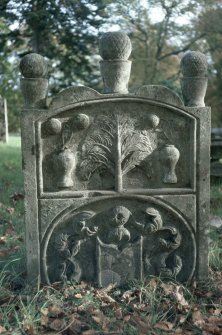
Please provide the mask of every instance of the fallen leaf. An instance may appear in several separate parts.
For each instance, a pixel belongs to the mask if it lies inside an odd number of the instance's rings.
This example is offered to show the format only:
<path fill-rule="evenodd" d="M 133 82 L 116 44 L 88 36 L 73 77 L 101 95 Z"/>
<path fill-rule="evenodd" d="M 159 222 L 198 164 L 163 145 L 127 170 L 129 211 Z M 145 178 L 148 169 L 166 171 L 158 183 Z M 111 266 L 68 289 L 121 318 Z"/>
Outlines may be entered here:
<path fill-rule="evenodd" d="M 66 326 L 66 324 L 65 320 L 61 319 L 57 319 L 53 320 L 49 325 L 49 328 L 56 331 L 62 331 Z"/>
<path fill-rule="evenodd" d="M 49 312 L 48 309 L 49 308 L 41 308 L 40 311 L 41 314 L 45 316 L 47 316 Z"/>
<path fill-rule="evenodd" d="M 171 331 L 174 325 L 170 322 L 166 321 L 162 321 L 158 322 L 157 324 L 155 324 L 154 328 L 156 328 L 166 331 Z"/>
<path fill-rule="evenodd" d="M 1 236 L 0 239 L 0 244 L 5 244 L 7 239 L 7 236 L 3 235 L 5 236 Z"/>
<path fill-rule="evenodd" d="M 125 302 L 129 302 L 128 303 L 136 299 L 137 298 L 136 291 L 134 290 L 127 290 L 129 291 L 125 291 L 122 296 L 123 299 L 127 301 Z"/>
<path fill-rule="evenodd" d="M 165 294 L 168 296 L 173 294 L 175 285 L 166 283 L 161 283 L 161 288 L 163 288 Z"/>
<path fill-rule="evenodd" d="M 48 327 L 49 321 L 49 317 L 46 315 L 41 315 L 41 319 L 40 322 L 41 326 Z"/>
<path fill-rule="evenodd" d="M 115 311 L 115 316 L 117 320 L 121 320 L 123 317 L 122 309 L 121 308 L 117 308 Z"/>
<path fill-rule="evenodd" d="M 148 324 L 147 320 L 143 320 L 139 315 L 132 315 L 130 319 L 130 323 L 134 324 L 135 325 L 139 328 L 139 334 L 146 333 L 146 335 L 149 328 L 149 322 Z"/>
<path fill-rule="evenodd" d="M 10 199 L 12 199 L 14 203 L 15 203 L 20 200 L 24 199 L 24 194 L 17 192 L 14 193 L 14 194 L 10 196 Z"/>
<path fill-rule="evenodd" d="M 63 315 L 64 313 L 63 309 L 61 307 L 54 305 L 48 307 L 48 312 L 53 314 L 57 316 Z"/>
<path fill-rule="evenodd" d="M 123 319 L 123 321 L 128 322 L 130 320 L 131 316 L 132 315 L 125 315 Z"/>
<path fill-rule="evenodd" d="M 30 335 L 34 335 L 35 333 L 35 329 L 33 324 L 28 323 L 24 323 L 23 326 L 23 330 L 24 330 L 26 334 Z"/>
<path fill-rule="evenodd" d="M 177 285 L 175 287 L 174 285 L 173 295 L 176 300 L 178 304 L 178 309 L 180 310 L 184 310 L 184 309 L 186 310 L 190 308 L 188 303 L 184 297 L 183 294 L 183 290 L 181 286 Z"/>
<path fill-rule="evenodd" d="M 205 322 L 202 315 L 201 311 L 196 307 L 194 307 L 192 311 L 192 320 L 195 326 L 200 327 L 198 328 L 202 328 L 202 327 L 205 323 Z"/>
<path fill-rule="evenodd" d="M 214 316 L 210 316 L 208 319 L 209 322 L 220 325 L 221 327 L 222 325 L 222 319 L 218 317 Z"/>
<path fill-rule="evenodd" d="M 103 302 L 110 304 L 115 304 L 117 303 L 115 299 L 114 299 L 110 296 L 104 291 L 100 290 L 102 291 L 98 291 L 96 297 L 100 299 Z"/>
<path fill-rule="evenodd" d="M 6 333 L 6 328 L 5 327 L 0 325 L 0 334 L 4 333 L 5 331 Z"/>
<path fill-rule="evenodd" d="M 78 293 L 74 295 L 75 298 L 80 299 L 82 298 L 82 294 L 80 293 Z"/>
<path fill-rule="evenodd" d="M 157 278 L 153 278 L 148 282 L 150 283 L 148 283 L 151 288 L 156 288 L 158 284 Z"/>
<path fill-rule="evenodd" d="M 105 316 L 103 312 L 99 310 L 95 310 L 93 313 L 92 318 L 97 324 L 99 324 L 104 331 L 108 331 L 108 325 L 110 324 L 110 320 L 109 318 Z"/>
<path fill-rule="evenodd" d="M 8 213 L 13 214 L 15 212 L 15 208 L 13 207 L 7 207 L 6 210 Z"/>
<path fill-rule="evenodd" d="M 222 329 L 220 328 L 216 325 L 212 323 L 208 323 L 203 326 L 203 330 L 206 335 L 210 335 L 208 334 L 213 335 L 211 334 L 216 335 L 221 335 L 222 333 Z"/>
<path fill-rule="evenodd" d="M 69 320 L 69 324 L 68 327 L 69 335 L 76 335 L 81 334 L 82 324 L 82 322 L 78 319 L 77 318 L 75 314 L 73 316 L 72 314 Z"/>
<path fill-rule="evenodd" d="M 9 302 L 12 298 L 13 300 L 14 296 L 11 291 L 3 287 L 0 287 L 0 305 L 5 304 L 3 303 Z"/>
<path fill-rule="evenodd" d="M 116 286 L 116 284 L 110 284 L 106 287 L 101 289 L 102 292 L 108 293 L 113 290 Z"/>
<path fill-rule="evenodd" d="M 92 329 L 91 330 L 87 330 L 82 332 L 81 335 L 95 335 L 96 333 L 96 331 Z"/>

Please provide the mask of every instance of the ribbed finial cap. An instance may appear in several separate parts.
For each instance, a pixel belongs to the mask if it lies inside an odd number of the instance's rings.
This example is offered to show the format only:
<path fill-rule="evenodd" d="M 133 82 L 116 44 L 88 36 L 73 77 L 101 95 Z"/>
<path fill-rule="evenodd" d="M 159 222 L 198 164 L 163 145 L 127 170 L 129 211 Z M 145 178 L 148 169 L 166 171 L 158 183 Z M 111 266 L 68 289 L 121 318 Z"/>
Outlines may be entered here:
<path fill-rule="evenodd" d="M 25 78 L 46 78 L 48 71 L 48 63 L 46 59 L 42 56 L 36 53 L 30 53 L 23 57 L 20 63 L 20 70 L 22 74 Z"/>
<path fill-rule="evenodd" d="M 131 42 L 129 38 L 126 33 L 120 31 L 118 32 L 110 32 L 103 34 L 99 41 L 99 49 L 101 57 L 105 60 L 127 60 L 131 54 L 132 48 Z"/>
<path fill-rule="evenodd" d="M 189 51 L 184 54 L 184 55 L 181 60 L 181 70 L 184 77 L 207 77 L 207 73 L 208 67 L 207 60 L 206 56 L 202 53 L 198 51 Z"/>

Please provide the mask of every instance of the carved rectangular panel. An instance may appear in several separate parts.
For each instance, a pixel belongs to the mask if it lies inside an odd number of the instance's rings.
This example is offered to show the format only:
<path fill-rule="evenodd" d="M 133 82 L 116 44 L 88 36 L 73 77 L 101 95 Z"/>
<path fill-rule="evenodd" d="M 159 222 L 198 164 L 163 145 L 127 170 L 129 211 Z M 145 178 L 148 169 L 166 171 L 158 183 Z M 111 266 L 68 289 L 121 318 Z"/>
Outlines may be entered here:
<path fill-rule="evenodd" d="M 196 132 L 196 122 L 194 118 L 173 108 L 137 101 L 129 102 L 125 100 L 120 103 L 113 101 L 107 102 L 99 101 L 90 105 L 76 108 L 60 114 L 58 118 L 53 118 L 37 125 L 38 139 L 40 144 L 39 151 L 39 183 L 42 195 L 52 193 L 52 195 L 60 192 L 64 196 L 66 192 L 105 191 L 112 192 L 125 190 L 132 193 L 138 190 L 167 189 L 195 190 L 195 170 L 196 154 L 195 150 Z M 63 166 L 66 161 L 67 167 Z M 62 172 L 66 170 L 66 175 Z"/>

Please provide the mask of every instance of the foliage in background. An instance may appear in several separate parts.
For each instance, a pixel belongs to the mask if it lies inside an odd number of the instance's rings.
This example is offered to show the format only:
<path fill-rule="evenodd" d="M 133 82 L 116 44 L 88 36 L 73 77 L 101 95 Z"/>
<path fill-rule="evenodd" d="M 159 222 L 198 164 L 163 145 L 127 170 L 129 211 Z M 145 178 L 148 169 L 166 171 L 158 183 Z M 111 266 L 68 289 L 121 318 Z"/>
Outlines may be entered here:
<path fill-rule="evenodd" d="M 0 69 L 0 93 L 8 99 L 9 110 L 16 104 L 17 108 L 21 107 L 20 95 L 18 92 L 18 67 L 19 59 L 26 54 L 32 52 L 39 53 L 51 60 L 50 64 L 51 68 L 51 93 L 73 84 L 85 84 L 98 81 L 95 75 L 95 63 L 90 55 L 95 54 L 95 48 L 97 40 L 97 30 L 101 25 L 105 16 L 104 5 L 102 0 L 79 1 L 65 0 L 54 0 L 50 1 L 40 0 L 2 0 L 0 4 L 0 11 L 1 15 L 0 20 L 0 34 L 0 58 L 2 62 Z M 9 118 L 10 130 L 15 131 L 18 127 L 18 123 L 14 123 L 10 113 Z M 13 108 L 13 114 L 18 114 L 17 110 Z M 12 87 L 9 82 L 13 83 Z"/>
<path fill-rule="evenodd" d="M 100 33 L 110 30 L 122 30 L 129 34 L 133 45 L 133 50 L 131 58 L 133 62 L 130 86 L 132 90 L 144 84 L 159 84 L 168 86 L 180 94 L 179 76 L 180 78 L 179 66 L 181 55 L 188 50 L 199 50 L 207 54 L 210 66 L 209 73 L 209 87 L 205 104 L 213 106 L 213 126 L 222 126 L 222 105 L 221 101 L 222 75 L 222 4 L 216 0 L 155 0 L 130 0 L 126 2 L 119 0 L 113 2 L 109 0 L 54 0 L 50 1 L 40 0 L 0 0 L 0 93 L 8 99 L 10 130 L 18 130 L 19 126 L 18 121 L 21 103 L 21 95 L 19 89 L 19 82 L 18 64 L 21 57 L 30 52 L 37 52 L 50 59 L 50 94 L 54 93 L 67 86 L 83 84 L 101 90 L 101 83 L 99 71 L 99 61 L 97 45 L 97 38 Z"/>

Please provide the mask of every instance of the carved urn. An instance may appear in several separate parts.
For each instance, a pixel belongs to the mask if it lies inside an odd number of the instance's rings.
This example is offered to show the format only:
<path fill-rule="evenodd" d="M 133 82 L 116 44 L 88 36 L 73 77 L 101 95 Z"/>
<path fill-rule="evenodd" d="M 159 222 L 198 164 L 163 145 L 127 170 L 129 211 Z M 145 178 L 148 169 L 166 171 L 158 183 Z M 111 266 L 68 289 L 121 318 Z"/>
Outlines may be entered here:
<path fill-rule="evenodd" d="M 163 169 L 163 183 L 168 183 L 170 184 L 177 183 L 177 177 L 175 171 L 176 166 L 180 156 L 180 153 L 178 149 L 173 145 L 166 144 L 161 150 L 160 153 L 160 161 L 162 165 Z"/>
<path fill-rule="evenodd" d="M 73 185 L 72 173 L 74 169 L 76 164 L 75 155 L 69 148 L 65 147 L 55 153 L 53 159 L 53 163 L 57 176 L 57 187 L 61 189 L 66 188 L 71 188 Z"/>

